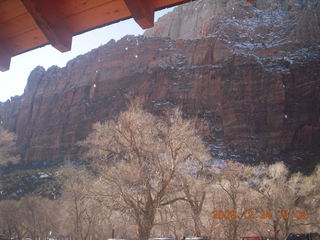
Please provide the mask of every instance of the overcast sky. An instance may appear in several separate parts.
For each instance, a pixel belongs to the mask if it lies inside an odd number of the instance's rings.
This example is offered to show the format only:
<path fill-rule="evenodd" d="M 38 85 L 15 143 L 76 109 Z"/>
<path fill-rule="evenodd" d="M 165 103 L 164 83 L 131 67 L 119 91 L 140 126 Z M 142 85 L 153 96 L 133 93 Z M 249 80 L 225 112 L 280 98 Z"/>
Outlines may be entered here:
<path fill-rule="evenodd" d="M 127 35 L 139 35 L 144 32 L 134 20 L 131 19 L 98 29 L 73 37 L 71 52 L 62 53 L 49 45 L 31 51 L 14 57 L 11 60 L 10 70 L 4 72 L 0 72 L 0 101 L 4 102 L 12 96 L 21 95 L 27 82 L 27 79 L 30 73 L 36 66 L 40 65 L 47 69 L 53 65 L 57 65 L 60 67 L 64 67 L 68 61 L 81 54 L 83 54 L 106 43 L 112 39 L 118 40 Z M 156 12 L 156 20 L 163 15 L 172 10 L 172 8 Z"/>

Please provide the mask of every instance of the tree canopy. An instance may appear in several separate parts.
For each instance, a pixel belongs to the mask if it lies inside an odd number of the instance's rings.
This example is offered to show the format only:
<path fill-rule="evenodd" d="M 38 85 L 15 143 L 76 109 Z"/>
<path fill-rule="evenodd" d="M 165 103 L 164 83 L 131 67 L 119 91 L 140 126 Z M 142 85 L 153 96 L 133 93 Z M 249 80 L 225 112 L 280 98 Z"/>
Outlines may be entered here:
<path fill-rule="evenodd" d="M 111 199 L 108 203 L 114 208 L 124 211 L 132 217 L 138 226 L 138 231 L 140 239 L 144 240 L 149 238 L 158 208 L 176 200 L 172 198 L 173 189 L 180 186 L 174 185 L 181 176 L 188 175 L 195 175 L 201 170 L 210 158 L 206 147 L 195 129 L 195 121 L 183 119 L 180 111 L 176 109 L 167 112 L 165 116 L 158 118 L 142 109 L 137 102 L 132 102 L 127 111 L 121 113 L 116 119 L 103 123 L 96 123 L 91 134 L 80 144 L 88 148 L 86 156 L 96 160 L 100 176 L 96 189 L 96 195 Z"/>

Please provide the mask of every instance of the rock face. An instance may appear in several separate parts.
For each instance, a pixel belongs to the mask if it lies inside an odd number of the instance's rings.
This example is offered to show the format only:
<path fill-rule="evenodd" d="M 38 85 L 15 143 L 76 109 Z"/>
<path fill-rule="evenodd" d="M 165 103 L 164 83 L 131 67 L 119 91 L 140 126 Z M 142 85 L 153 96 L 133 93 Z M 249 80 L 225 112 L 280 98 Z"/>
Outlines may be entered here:
<path fill-rule="evenodd" d="M 227 38 L 232 41 L 239 41 L 243 42 L 245 40 L 253 42 L 276 43 L 276 40 L 289 40 L 306 44 L 320 43 L 320 0 L 260 0 L 250 3 L 245 0 L 198 0 L 176 8 L 170 13 L 160 18 L 155 27 L 145 32 L 145 36 L 149 36 L 168 37 L 172 39 L 197 39 L 210 36 L 215 36 Z"/>
<path fill-rule="evenodd" d="M 127 36 L 117 42 L 113 41 L 71 61 L 64 68 L 52 67 L 46 71 L 41 67 L 37 67 L 30 75 L 23 95 L 0 104 L 0 121 L 9 129 L 17 133 L 19 149 L 25 161 L 61 160 L 79 157 L 80 151 L 76 143 L 86 137 L 94 122 L 108 120 L 124 109 L 128 96 L 145 96 L 145 108 L 156 113 L 170 106 L 181 106 L 187 116 L 197 116 L 208 124 L 211 137 L 210 141 L 214 154 L 224 158 L 224 145 L 228 146 L 241 155 L 258 157 L 261 161 L 276 158 L 281 151 L 297 149 L 308 150 L 320 148 L 320 52 L 319 39 L 315 37 L 319 27 L 311 26 L 307 29 L 299 28 L 306 17 L 319 24 L 319 3 L 310 0 L 307 6 L 300 5 L 300 1 L 257 1 L 255 6 L 245 2 L 221 0 L 222 1 L 199 1 L 177 8 L 162 19 L 154 29 L 139 37 Z M 195 6 L 202 11 L 198 15 L 190 10 Z M 309 31 L 309 38 L 301 35 Z M 190 24 L 185 20 L 190 16 Z M 315 13 L 308 15 L 308 10 Z"/>

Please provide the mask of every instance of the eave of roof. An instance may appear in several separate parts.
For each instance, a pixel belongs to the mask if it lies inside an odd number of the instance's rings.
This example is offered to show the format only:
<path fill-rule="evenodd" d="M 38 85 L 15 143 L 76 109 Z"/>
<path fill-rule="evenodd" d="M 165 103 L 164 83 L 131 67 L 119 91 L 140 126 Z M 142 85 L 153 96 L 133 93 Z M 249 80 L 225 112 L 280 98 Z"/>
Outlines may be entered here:
<path fill-rule="evenodd" d="M 71 48 L 72 37 L 79 34 L 124 20 L 132 18 L 144 29 L 154 26 L 154 11 L 170 7 L 190 1 L 192 0 L 0 0 L 0 71 L 8 70 L 10 66 L 11 57 L 50 44 L 61 52 L 69 51 Z"/>

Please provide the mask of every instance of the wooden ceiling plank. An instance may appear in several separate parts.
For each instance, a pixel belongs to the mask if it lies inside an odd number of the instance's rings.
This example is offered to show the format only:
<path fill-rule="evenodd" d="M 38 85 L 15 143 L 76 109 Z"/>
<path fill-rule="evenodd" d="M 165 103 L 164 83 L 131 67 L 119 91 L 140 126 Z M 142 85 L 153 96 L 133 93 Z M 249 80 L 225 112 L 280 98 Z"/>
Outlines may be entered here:
<path fill-rule="evenodd" d="M 45 1 L 41 0 L 21 0 L 24 5 L 35 21 L 37 25 L 46 37 L 52 46 L 62 52 L 70 51 L 71 47 L 72 39 L 72 32 L 68 28 L 60 15 L 57 10 L 57 1 L 53 0 L 49 0 Z"/>
<path fill-rule="evenodd" d="M 58 6 L 60 8 L 58 9 L 60 13 L 61 13 L 63 18 L 68 18 L 74 15 L 77 15 L 95 8 L 100 8 L 105 5 L 111 5 L 109 4 L 115 5 L 113 4 L 120 5 L 118 4 L 123 2 L 122 1 L 116 0 L 71 0 L 65 1 L 66 0 L 60 2 Z"/>
<path fill-rule="evenodd" d="M 139 24 L 141 28 L 145 29 L 150 28 L 154 26 L 154 14 L 155 8 L 153 5 L 153 1 L 149 0 L 124 0 L 135 21 Z"/>
<path fill-rule="evenodd" d="M 10 49 L 12 53 L 12 56 L 15 56 L 19 54 L 30 50 L 44 45 L 49 43 L 47 39 L 44 35 L 42 31 L 37 28 L 30 30 L 21 35 L 19 35 L 9 39 L 6 39 L 6 42 L 10 43 Z"/>
<path fill-rule="evenodd" d="M 11 54 L 8 52 L 6 44 L 5 44 L 2 42 L 0 42 L 0 71 L 7 71 L 10 67 L 11 58 Z"/>
<path fill-rule="evenodd" d="M 8 1 L 0 2 L 0 23 L 3 23 L 9 20 L 26 12 L 26 10 L 20 0 L 12 0 Z"/>
<path fill-rule="evenodd" d="M 25 32 L 30 30 L 31 29 L 37 28 L 37 26 L 34 21 L 32 17 L 27 12 L 24 14 L 19 16 L 12 19 L 4 24 L 0 24 L 1 31 L 0 34 L 0 38 L 5 40 L 24 33 Z"/>
<path fill-rule="evenodd" d="M 122 0 L 121 4 L 114 2 L 96 8 L 92 8 L 86 11 L 84 11 L 75 15 L 70 16 L 64 19 L 64 20 L 72 30 L 74 34 L 78 34 L 78 33 L 99 27 L 110 24 L 112 22 L 122 19 L 127 18 L 131 16 L 131 14 L 126 6 Z M 93 18 L 90 16 L 96 16 Z"/>

